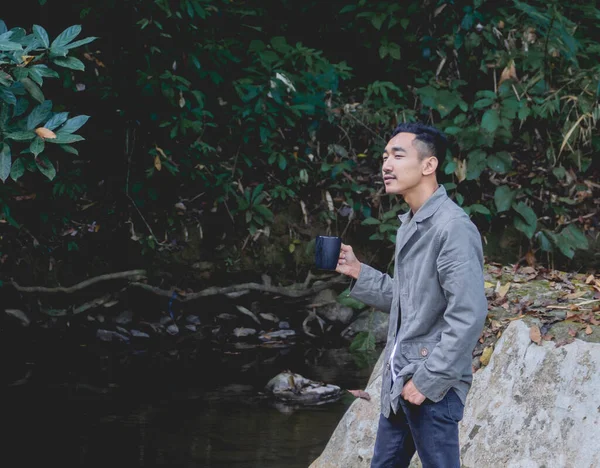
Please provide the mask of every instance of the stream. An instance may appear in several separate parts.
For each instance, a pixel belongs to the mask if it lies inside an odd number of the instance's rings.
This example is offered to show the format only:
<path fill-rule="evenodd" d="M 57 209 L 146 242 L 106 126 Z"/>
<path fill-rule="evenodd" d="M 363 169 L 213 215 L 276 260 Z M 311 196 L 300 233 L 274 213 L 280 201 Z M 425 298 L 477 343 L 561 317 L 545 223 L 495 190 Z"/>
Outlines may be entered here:
<path fill-rule="evenodd" d="M 64 466 L 96 467 L 139 466 L 263 468 L 278 467 L 305 468 L 319 456 L 340 419 L 355 398 L 346 392 L 344 397 L 336 402 L 318 406 L 294 408 L 276 403 L 261 391 L 271 377 L 287 368 L 310 379 L 337 385 L 345 389 L 364 389 L 380 350 L 367 354 L 352 354 L 345 348 L 325 348 L 303 341 L 288 347 L 266 348 L 238 342 L 219 347 L 203 342 L 191 342 L 182 347 L 135 350 L 99 343 L 83 344 L 66 336 L 36 336 L 33 343 L 20 340 L 18 334 L 2 331 L 0 335 L 1 355 L 10 360 L 4 367 L 2 379 L 4 409 L 2 413 L 3 436 L 2 467 L 36 467 L 49 463 Z"/>

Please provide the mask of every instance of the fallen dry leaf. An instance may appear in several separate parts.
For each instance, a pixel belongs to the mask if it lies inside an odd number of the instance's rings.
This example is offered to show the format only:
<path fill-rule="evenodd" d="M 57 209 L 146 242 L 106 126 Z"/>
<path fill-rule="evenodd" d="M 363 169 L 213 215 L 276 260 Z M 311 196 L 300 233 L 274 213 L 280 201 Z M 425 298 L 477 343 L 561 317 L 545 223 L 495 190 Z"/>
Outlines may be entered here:
<path fill-rule="evenodd" d="M 568 330 L 568 334 L 573 337 L 576 337 L 577 335 L 577 330 L 570 328 Z"/>
<path fill-rule="evenodd" d="M 535 254 L 531 251 L 529 251 L 526 255 L 526 260 L 530 268 L 535 266 L 536 262 Z"/>
<path fill-rule="evenodd" d="M 540 345 L 542 340 L 540 328 L 538 326 L 534 325 L 530 328 L 530 339 L 538 345 Z"/>
<path fill-rule="evenodd" d="M 587 335 L 591 335 L 593 332 L 593 331 L 590 325 L 588 325 L 585 330 L 585 334 Z"/>
<path fill-rule="evenodd" d="M 509 290 L 511 286 L 511 283 L 509 282 L 497 289 L 497 293 L 498 297 L 503 298 L 505 297 Z"/>
<path fill-rule="evenodd" d="M 587 291 L 580 291 L 572 293 L 566 295 L 564 298 L 564 299 L 569 300 L 577 299 L 583 296 L 589 292 Z"/>
<path fill-rule="evenodd" d="M 44 127 L 40 127 L 36 129 L 35 128 L 35 132 L 40 138 L 45 139 L 56 139 L 56 134 L 52 131 Z"/>
<path fill-rule="evenodd" d="M 369 401 L 371 400 L 369 393 L 362 390 L 348 390 L 349 394 L 350 393 L 357 398 L 361 398 L 366 400 Z"/>
<path fill-rule="evenodd" d="M 481 364 L 486 366 L 488 365 L 490 360 L 493 353 L 493 347 L 485 347 L 483 351 L 481 357 L 480 355 L 480 360 Z"/>
<path fill-rule="evenodd" d="M 505 80 L 512 79 L 517 80 L 517 78 L 516 69 L 514 61 L 511 61 L 510 64 L 505 67 L 501 74 L 500 80 L 499 81 L 499 85 L 501 85 Z"/>
<path fill-rule="evenodd" d="M 587 278 L 585 282 L 585 284 L 589 285 L 590 284 L 595 280 L 593 279 L 595 279 L 593 274 L 590 274 Z"/>

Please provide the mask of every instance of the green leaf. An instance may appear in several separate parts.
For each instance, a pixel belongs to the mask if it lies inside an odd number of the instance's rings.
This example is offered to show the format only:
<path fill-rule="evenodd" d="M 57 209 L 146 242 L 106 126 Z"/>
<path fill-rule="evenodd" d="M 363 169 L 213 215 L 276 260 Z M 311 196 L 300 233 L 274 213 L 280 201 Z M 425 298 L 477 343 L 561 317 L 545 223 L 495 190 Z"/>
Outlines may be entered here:
<path fill-rule="evenodd" d="M 13 77 L 9 74 L 5 72 L 0 70 L 0 85 L 1 85 L 8 88 L 12 85 L 14 81 Z"/>
<path fill-rule="evenodd" d="M 278 160 L 278 165 L 281 170 L 285 170 L 287 166 L 287 161 L 285 157 L 281 154 L 280 153 Z"/>
<path fill-rule="evenodd" d="M 374 334 L 370 331 L 365 331 L 363 332 L 359 332 L 353 340 L 349 347 L 350 351 L 355 352 L 364 352 L 373 351 L 375 348 L 375 339 Z"/>
<path fill-rule="evenodd" d="M 542 251 L 548 252 L 552 252 L 553 250 L 552 244 L 550 240 L 544 231 L 539 231 L 536 235 L 540 244 Z"/>
<path fill-rule="evenodd" d="M 564 179 L 566 176 L 566 171 L 564 167 L 563 166 L 559 166 L 552 169 L 552 172 L 555 177 L 560 180 Z"/>
<path fill-rule="evenodd" d="M 20 132 L 15 132 L 5 135 L 5 138 L 12 139 L 16 141 L 27 141 L 31 140 L 36 137 L 36 134 L 32 131 L 18 131 Z"/>
<path fill-rule="evenodd" d="M 11 42 L 10 40 L 9 40 L 4 39 L 0 40 L 0 51 L 19 51 L 23 50 L 23 46 L 20 44 L 15 42 Z"/>
<path fill-rule="evenodd" d="M 349 288 L 345 289 L 337 298 L 337 302 L 345 306 L 350 307 L 357 310 L 363 310 L 367 305 L 349 296 Z"/>
<path fill-rule="evenodd" d="M 586 250 L 589 249 L 589 243 L 587 238 L 585 234 L 577 227 L 573 224 L 571 224 L 561 231 L 560 235 L 561 239 L 565 241 L 568 245 L 576 249 Z"/>
<path fill-rule="evenodd" d="M 85 70 L 85 65 L 78 59 L 74 57 L 57 57 L 53 59 L 54 63 L 59 66 L 70 69 L 81 71 Z"/>
<path fill-rule="evenodd" d="M 36 165 L 41 173 L 46 176 L 49 180 L 53 180 L 56 175 L 56 171 L 54 166 L 50 160 L 46 156 L 42 155 L 35 159 Z"/>
<path fill-rule="evenodd" d="M 447 175 L 454 173 L 455 170 L 457 166 L 455 161 L 450 161 L 444 168 L 444 173 Z"/>
<path fill-rule="evenodd" d="M 25 171 L 25 167 L 21 158 L 19 158 L 13 162 L 10 174 L 10 177 L 16 182 L 23 175 Z"/>
<path fill-rule="evenodd" d="M 474 109 L 481 109 L 486 108 L 490 106 L 494 103 L 494 99 L 486 98 L 484 98 L 477 101 L 473 104 Z"/>
<path fill-rule="evenodd" d="M 503 185 L 496 188 L 494 196 L 494 200 L 496 208 L 499 213 L 504 212 L 509 210 L 514 200 L 516 193 L 510 189 L 508 185 Z"/>
<path fill-rule="evenodd" d="M 24 87 L 35 100 L 41 103 L 43 103 L 45 100 L 44 96 L 39 86 L 33 81 L 29 78 L 25 78 L 21 80 Z"/>
<path fill-rule="evenodd" d="M 379 48 L 379 55 L 381 59 L 385 58 L 388 55 L 389 51 L 387 45 L 382 44 Z"/>
<path fill-rule="evenodd" d="M 27 130 L 33 130 L 50 115 L 52 106 L 52 101 L 46 100 L 41 104 L 35 107 L 31 112 L 28 117 L 27 122 Z"/>
<path fill-rule="evenodd" d="M 535 233 L 537 226 L 537 216 L 533 210 L 523 202 L 518 202 L 520 203 L 513 205 L 513 209 L 521 216 L 514 218 L 514 224 L 516 228 L 524 233 L 530 240 Z"/>
<path fill-rule="evenodd" d="M 33 68 L 29 68 L 29 76 L 37 85 L 41 87 L 43 84 L 43 78 L 42 76 L 37 69 Z"/>
<path fill-rule="evenodd" d="M 70 50 L 71 49 L 79 47 L 87 44 L 92 42 L 97 39 L 99 38 L 95 37 L 91 37 L 93 36 L 77 41 L 74 42 L 66 46 L 65 47 L 65 48 Z"/>
<path fill-rule="evenodd" d="M 468 155 L 468 159 L 466 179 L 469 180 L 474 180 L 480 177 L 482 171 L 486 168 L 486 161 L 487 155 L 485 151 L 478 149 L 477 150 L 471 151 Z"/>
<path fill-rule="evenodd" d="M 44 149 L 45 145 L 44 140 L 39 137 L 36 137 L 31 144 L 29 149 L 33 154 L 36 158 Z"/>
<path fill-rule="evenodd" d="M 17 102 L 17 99 L 15 95 L 10 91 L 4 88 L 5 87 L 0 87 L 0 100 L 10 105 L 16 106 Z"/>
<path fill-rule="evenodd" d="M 475 212 L 480 213 L 486 215 L 491 215 L 491 213 L 489 209 L 483 205 L 479 204 L 474 204 L 470 206 L 471 212 Z"/>
<path fill-rule="evenodd" d="M 82 27 L 79 25 L 74 25 L 64 30 L 51 44 L 51 48 L 60 48 L 64 47 L 72 41 L 81 33 Z"/>
<path fill-rule="evenodd" d="M 12 161 L 12 157 L 10 147 L 4 142 L 0 151 L 0 179 L 4 183 L 9 176 L 11 172 Z"/>
<path fill-rule="evenodd" d="M 57 132 L 57 134 L 73 133 L 78 130 L 87 122 L 90 117 L 86 115 L 81 115 L 70 119 L 66 121 L 66 122 Z"/>
<path fill-rule="evenodd" d="M 52 116 L 44 125 L 44 127 L 50 130 L 54 130 L 55 129 L 61 125 L 67 120 L 68 116 L 68 112 L 60 112 L 62 113 L 57 113 Z"/>
<path fill-rule="evenodd" d="M 369 217 L 362 221 L 361 225 L 379 225 L 380 223 L 381 222 L 377 219 L 372 217 Z"/>
<path fill-rule="evenodd" d="M 494 133 L 500 125 L 500 117 L 496 109 L 488 109 L 484 114 L 482 119 L 481 126 L 483 129 L 490 133 Z"/>
<path fill-rule="evenodd" d="M 401 54 L 400 47 L 395 43 L 390 43 L 388 48 L 389 54 L 392 58 L 396 60 L 400 60 L 401 58 Z"/>
<path fill-rule="evenodd" d="M 264 183 L 261 183 L 254 188 L 251 195 L 250 200 L 254 201 L 263 190 L 264 186 Z"/>
<path fill-rule="evenodd" d="M 507 152 L 498 152 L 500 153 L 493 154 L 488 157 L 487 160 L 488 167 L 494 171 L 503 174 L 509 172 L 512 166 L 512 159 L 511 155 Z"/>
<path fill-rule="evenodd" d="M 42 77 L 53 78 L 58 78 L 59 74 L 45 65 L 35 65 L 30 69 L 35 69 Z"/>
<path fill-rule="evenodd" d="M 273 220 L 274 216 L 273 212 L 266 206 L 264 205 L 256 205 L 255 207 L 254 205 L 254 210 L 262 216 L 262 217 L 270 222 Z"/>
<path fill-rule="evenodd" d="M 46 140 L 50 143 L 59 144 L 68 144 L 84 140 L 84 138 L 78 135 L 71 134 L 65 133 L 56 133 L 57 137 L 54 139 L 50 139 Z"/>
<path fill-rule="evenodd" d="M 38 25 L 34 25 L 33 28 L 34 36 L 41 42 L 44 47 L 44 48 L 48 49 L 50 44 L 48 34 L 46 30 L 42 27 Z"/>
<path fill-rule="evenodd" d="M 61 149 L 62 149 L 66 152 L 72 154 L 77 155 L 79 154 L 78 150 L 68 145 L 60 145 Z"/>

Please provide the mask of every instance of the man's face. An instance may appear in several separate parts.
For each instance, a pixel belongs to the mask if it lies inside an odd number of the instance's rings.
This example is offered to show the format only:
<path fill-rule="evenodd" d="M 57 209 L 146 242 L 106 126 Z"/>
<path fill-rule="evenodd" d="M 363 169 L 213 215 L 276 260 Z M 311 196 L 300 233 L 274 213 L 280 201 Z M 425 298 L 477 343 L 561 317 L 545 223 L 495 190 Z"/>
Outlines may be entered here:
<path fill-rule="evenodd" d="M 382 170 L 386 193 L 391 194 L 399 194 L 403 195 L 420 184 L 425 174 L 428 158 L 420 159 L 419 152 L 415 147 L 421 143 L 417 141 L 415 146 L 413 143 L 416 135 L 411 133 L 399 133 L 390 140 L 386 146 L 383 155 L 383 161 Z"/>

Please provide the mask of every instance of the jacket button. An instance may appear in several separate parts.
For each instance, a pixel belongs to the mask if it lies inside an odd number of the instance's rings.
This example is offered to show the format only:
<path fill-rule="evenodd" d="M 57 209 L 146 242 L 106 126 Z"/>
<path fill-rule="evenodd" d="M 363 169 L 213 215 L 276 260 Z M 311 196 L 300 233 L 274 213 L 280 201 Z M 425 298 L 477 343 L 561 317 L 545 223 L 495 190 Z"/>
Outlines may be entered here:
<path fill-rule="evenodd" d="M 428 355 L 428 351 L 427 348 L 422 348 L 420 352 L 423 357 L 426 357 Z"/>

